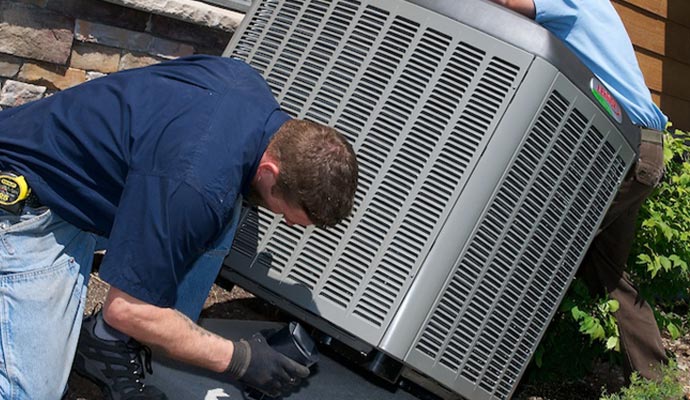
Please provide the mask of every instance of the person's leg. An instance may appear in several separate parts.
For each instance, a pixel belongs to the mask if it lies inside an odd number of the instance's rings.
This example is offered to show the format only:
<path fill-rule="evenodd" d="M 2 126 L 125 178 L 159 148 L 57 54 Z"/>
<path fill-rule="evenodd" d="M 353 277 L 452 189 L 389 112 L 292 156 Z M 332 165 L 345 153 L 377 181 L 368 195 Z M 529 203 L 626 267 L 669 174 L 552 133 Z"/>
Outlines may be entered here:
<path fill-rule="evenodd" d="M 600 294 L 607 293 L 621 305 L 616 313 L 624 358 L 624 368 L 627 377 L 632 371 L 638 371 L 642 377 L 653 379 L 658 378 L 659 365 L 668 362 L 652 309 L 644 299 L 640 298 L 637 290 L 625 272 L 627 259 L 632 245 L 638 212 L 646 197 L 651 193 L 663 170 L 662 145 L 644 142 L 641 147 L 640 162 L 623 183 L 584 259 L 578 274 L 585 282 L 592 292 Z"/>
<path fill-rule="evenodd" d="M 74 355 L 81 323 L 88 279 L 95 242 L 93 236 L 65 222 L 45 208 L 34 210 L 30 209 L 20 217 L 0 212 L 0 353 L 3 361 L 0 365 L 0 397 L 4 399 L 59 399 L 63 395 Z"/>

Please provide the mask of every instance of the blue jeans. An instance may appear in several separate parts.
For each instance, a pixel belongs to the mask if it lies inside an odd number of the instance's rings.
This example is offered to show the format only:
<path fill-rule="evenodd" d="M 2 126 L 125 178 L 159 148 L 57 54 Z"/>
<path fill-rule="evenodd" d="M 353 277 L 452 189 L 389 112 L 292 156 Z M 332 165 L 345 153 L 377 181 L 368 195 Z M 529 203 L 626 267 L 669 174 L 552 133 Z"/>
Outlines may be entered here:
<path fill-rule="evenodd" d="M 0 210 L 0 398 L 5 399 L 58 399 L 62 396 L 70 371 L 79 333 L 95 242 L 94 236 L 67 223 L 45 208 L 26 210 L 22 216 L 15 216 Z"/>

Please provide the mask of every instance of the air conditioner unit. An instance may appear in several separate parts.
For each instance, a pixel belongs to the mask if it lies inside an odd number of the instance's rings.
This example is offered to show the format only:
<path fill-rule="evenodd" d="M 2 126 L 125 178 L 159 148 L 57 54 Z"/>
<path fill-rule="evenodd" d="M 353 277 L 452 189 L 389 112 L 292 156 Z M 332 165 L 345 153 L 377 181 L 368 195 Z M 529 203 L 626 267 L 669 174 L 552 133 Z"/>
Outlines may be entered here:
<path fill-rule="evenodd" d="M 290 227 L 269 212 L 247 210 L 222 275 L 273 302 L 351 348 L 399 363 L 406 378 L 433 383 L 469 399 L 509 399 L 568 287 L 618 187 L 637 156 L 639 133 L 595 78 L 558 40 L 533 22 L 484 0 L 425 0 L 257 0 L 224 54 L 246 61 L 263 74 L 283 108 L 292 115 L 335 126 L 351 141 L 359 158 L 361 175 L 354 213 L 348 220 L 332 229 Z M 385 375 L 377 360 L 371 369 Z"/>

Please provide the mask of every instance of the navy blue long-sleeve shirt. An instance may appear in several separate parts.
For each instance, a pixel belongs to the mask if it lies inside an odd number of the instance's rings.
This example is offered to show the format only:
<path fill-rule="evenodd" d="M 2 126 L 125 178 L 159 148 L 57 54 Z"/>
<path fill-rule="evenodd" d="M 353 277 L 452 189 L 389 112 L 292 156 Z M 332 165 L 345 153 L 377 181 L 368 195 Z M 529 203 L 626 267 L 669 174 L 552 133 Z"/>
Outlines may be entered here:
<path fill-rule="evenodd" d="M 169 306 L 174 303 L 177 283 L 186 269 L 218 236 L 229 219 L 237 196 L 247 190 L 270 137 L 289 117 L 281 111 L 264 79 L 242 61 L 210 56 L 192 56 L 143 68 L 124 71 L 77 86 L 41 100 L 0 112 L 0 169 L 14 171 L 24 176 L 43 204 L 71 224 L 109 238 L 108 253 L 100 268 L 100 276 L 112 285 L 141 300 L 160 306 Z"/>

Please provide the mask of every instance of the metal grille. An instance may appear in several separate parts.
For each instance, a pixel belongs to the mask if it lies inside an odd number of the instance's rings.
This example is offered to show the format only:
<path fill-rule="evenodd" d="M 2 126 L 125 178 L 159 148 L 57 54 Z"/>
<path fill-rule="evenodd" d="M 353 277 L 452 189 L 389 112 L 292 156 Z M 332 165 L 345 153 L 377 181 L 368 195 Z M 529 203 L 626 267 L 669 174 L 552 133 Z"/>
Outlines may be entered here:
<path fill-rule="evenodd" d="M 344 224 L 329 230 L 290 228 L 273 218 L 261 219 L 259 250 L 267 250 L 274 256 L 269 270 L 273 276 L 306 286 L 317 295 L 320 315 L 347 327 L 355 321 L 371 327 L 373 333 L 362 333 L 361 338 L 375 342 L 400 301 L 463 187 L 466 169 L 477 159 L 527 67 L 519 66 L 472 43 L 473 34 L 459 30 L 448 33 L 412 20 L 420 15 L 385 10 L 385 1 L 291 1 L 263 1 L 252 17 L 231 55 L 246 61 L 263 73 L 283 108 L 294 115 L 333 125 L 347 136 L 354 146 L 360 163 L 360 182 L 353 217 Z"/>
<path fill-rule="evenodd" d="M 518 152 L 462 254 L 451 278 L 425 324 L 415 348 L 430 357 L 453 373 L 463 377 L 497 398 L 508 398 L 541 335 L 578 265 L 579 257 L 583 254 L 610 197 L 615 191 L 626 170 L 626 163 L 597 128 L 557 92 L 553 92 Z"/>

